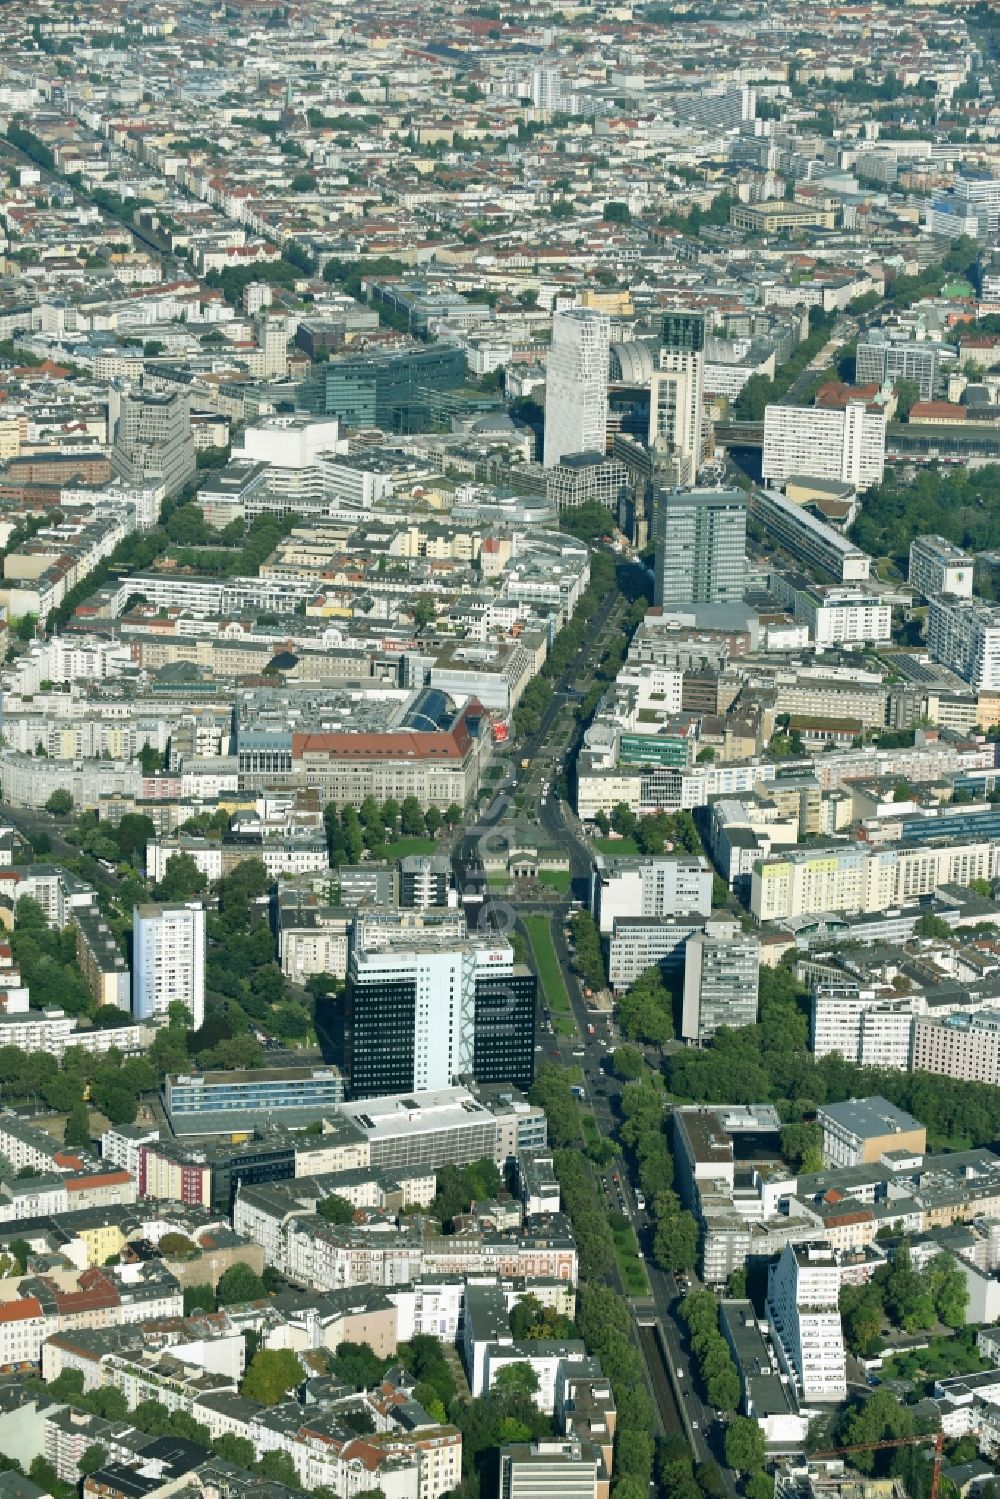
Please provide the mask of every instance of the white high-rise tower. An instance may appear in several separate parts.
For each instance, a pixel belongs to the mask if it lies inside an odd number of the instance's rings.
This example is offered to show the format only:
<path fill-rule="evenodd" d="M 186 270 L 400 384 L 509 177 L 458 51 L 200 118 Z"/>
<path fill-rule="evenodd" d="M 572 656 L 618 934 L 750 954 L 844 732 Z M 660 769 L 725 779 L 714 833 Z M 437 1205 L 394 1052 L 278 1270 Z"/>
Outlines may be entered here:
<path fill-rule="evenodd" d="M 554 314 L 552 340 L 547 365 L 545 407 L 544 467 L 554 467 L 566 456 L 588 452 L 605 454 L 608 410 L 608 369 L 610 322 L 607 315 L 594 309 L 574 308 Z"/>

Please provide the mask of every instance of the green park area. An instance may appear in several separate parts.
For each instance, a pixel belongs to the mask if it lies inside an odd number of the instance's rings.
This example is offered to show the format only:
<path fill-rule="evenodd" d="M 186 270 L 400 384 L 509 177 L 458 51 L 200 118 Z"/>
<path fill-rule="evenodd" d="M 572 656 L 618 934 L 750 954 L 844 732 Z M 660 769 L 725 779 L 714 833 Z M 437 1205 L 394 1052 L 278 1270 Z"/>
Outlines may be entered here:
<path fill-rule="evenodd" d="M 630 1296 L 640 1296 L 648 1293 L 648 1282 L 643 1264 L 639 1257 L 637 1240 L 631 1223 L 628 1218 L 618 1214 L 609 1214 L 608 1219 L 614 1242 L 615 1256 L 626 1292 Z"/>
<path fill-rule="evenodd" d="M 553 944 L 550 919 L 545 916 L 537 915 L 524 918 L 524 924 L 531 947 L 536 969 L 546 1002 L 554 1015 L 560 1012 L 567 1014 L 570 1010 L 569 997 L 561 967 Z"/>

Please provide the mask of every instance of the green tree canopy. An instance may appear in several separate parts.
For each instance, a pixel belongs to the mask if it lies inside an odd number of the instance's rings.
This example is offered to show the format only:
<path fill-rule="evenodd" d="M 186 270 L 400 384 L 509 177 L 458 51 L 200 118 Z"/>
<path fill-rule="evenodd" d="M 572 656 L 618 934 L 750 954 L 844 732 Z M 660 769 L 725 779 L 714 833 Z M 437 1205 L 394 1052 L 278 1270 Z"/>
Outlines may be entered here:
<path fill-rule="evenodd" d="M 244 1396 L 268 1406 L 278 1404 L 288 1392 L 296 1388 L 304 1378 L 303 1368 L 297 1355 L 291 1349 L 259 1349 L 255 1354 L 244 1376 L 241 1391 Z"/>

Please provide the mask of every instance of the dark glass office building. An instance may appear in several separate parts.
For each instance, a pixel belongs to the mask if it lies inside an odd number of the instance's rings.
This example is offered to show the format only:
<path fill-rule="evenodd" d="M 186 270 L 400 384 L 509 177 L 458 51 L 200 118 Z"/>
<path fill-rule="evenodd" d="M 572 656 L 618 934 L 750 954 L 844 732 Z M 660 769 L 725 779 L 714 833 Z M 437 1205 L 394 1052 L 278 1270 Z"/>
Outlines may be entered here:
<path fill-rule="evenodd" d="M 663 315 L 661 325 L 661 343 L 664 348 L 675 351 L 697 353 L 703 350 L 705 341 L 705 319 L 702 313 L 671 311 Z"/>
<path fill-rule="evenodd" d="M 533 1079 L 536 996 L 536 977 L 529 969 L 499 960 L 495 951 L 485 965 L 466 947 L 432 953 L 399 951 L 352 957 L 345 998 L 343 1059 L 351 1098 L 355 1100 L 448 1086 L 469 1075 L 479 1082 L 503 1082 L 527 1089 Z"/>
<path fill-rule="evenodd" d="M 342 357 L 316 366 L 300 388 L 299 403 L 314 414 L 335 417 L 349 427 L 377 427 L 394 432 L 422 431 L 432 425 L 432 395 L 461 387 L 466 379 L 465 354 L 458 348 L 437 345 L 390 354 Z"/>
<path fill-rule="evenodd" d="M 526 1090 L 533 1081 L 537 976 L 525 968 L 517 967 L 507 976 L 482 976 L 477 980 L 474 1046 L 474 1076 L 477 1082 L 507 1082 Z"/>

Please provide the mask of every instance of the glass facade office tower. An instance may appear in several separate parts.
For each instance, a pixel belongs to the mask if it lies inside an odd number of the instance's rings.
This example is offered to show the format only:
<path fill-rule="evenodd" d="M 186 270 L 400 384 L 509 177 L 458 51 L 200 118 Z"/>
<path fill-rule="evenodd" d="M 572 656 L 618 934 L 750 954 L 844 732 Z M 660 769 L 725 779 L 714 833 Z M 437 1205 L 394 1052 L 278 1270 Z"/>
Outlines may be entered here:
<path fill-rule="evenodd" d="M 433 394 L 462 387 L 466 377 L 466 364 L 463 350 L 441 344 L 394 354 L 333 359 L 313 370 L 300 389 L 299 405 L 322 416 L 335 416 L 346 426 L 362 428 L 376 426 L 391 432 L 419 431 L 433 424 Z"/>
<path fill-rule="evenodd" d="M 350 959 L 345 1012 L 344 1057 L 352 1098 L 359 1099 L 410 1091 L 446 1088 L 464 1076 L 483 1082 L 509 1082 L 527 1088 L 533 1079 L 536 978 L 528 969 L 514 965 L 512 949 L 504 939 L 488 942 L 403 929 L 375 934 L 376 947 L 366 947 L 364 926 Z"/>
<path fill-rule="evenodd" d="M 664 606 L 691 604 L 731 604 L 741 602 L 744 594 L 747 503 L 743 490 L 677 490 L 661 492 L 656 503 L 655 603 Z"/>

